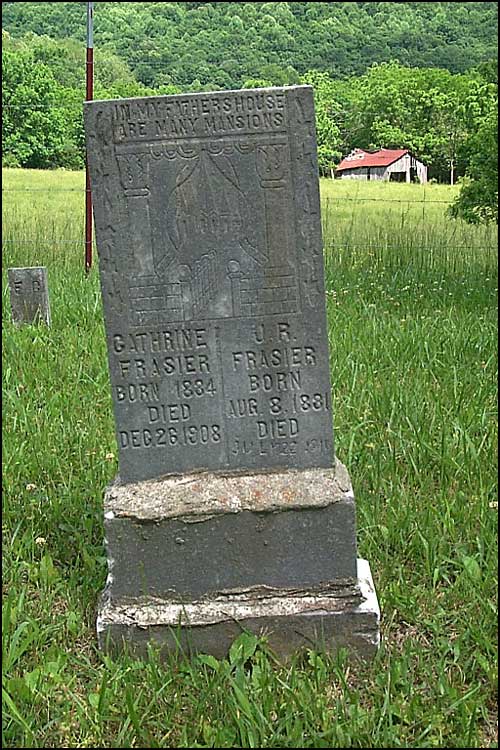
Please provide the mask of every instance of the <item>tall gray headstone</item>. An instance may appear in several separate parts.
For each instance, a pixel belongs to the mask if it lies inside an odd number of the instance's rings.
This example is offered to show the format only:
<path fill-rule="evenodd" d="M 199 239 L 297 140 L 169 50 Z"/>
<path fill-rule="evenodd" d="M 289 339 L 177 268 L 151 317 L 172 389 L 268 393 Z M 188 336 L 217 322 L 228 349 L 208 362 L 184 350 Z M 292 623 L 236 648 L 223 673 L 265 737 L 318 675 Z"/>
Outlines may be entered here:
<path fill-rule="evenodd" d="M 47 271 L 46 267 L 25 267 L 23 268 L 9 268 L 8 273 L 12 318 L 15 325 L 29 324 L 43 322 L 49 325 L 51 321 Z"/>
<path fill-rule="evenodd" d="M 354 500 L 348 475 L 334 454 L 315 127 L 312 88 L 301 86 L 85 103 L 85 124 L 119 461 L 119 475 L 105 496 L 106 536 L 111 569 L 99 617 L 100 640 L 125 638 L 138 647 L 153 635 L 168 648 L 180 605 L 192 608 L 184 633 L 192 648 L 223 654 L 234 636 L 235 619 L 260 632 L 264 627 L 276 633 L 274 647 L 283 653 L 298 644 L 291 634 L 302 623 L 305 639 L 322 634 L 330 645 L 352 645 L 369 653 L 378 643 L 378 609 L 367 607 L 371 583 L 368 568 L 361 576 L 356 555 Z M 324 596 L 330 601 L 330 614 L 311 618 L 311 600 Z M 350 625 L 355 622 L 357 635 L 349 639 Z M 229 620 L 221 612 L 232 602 Z M 305 594 L 312 597 L 304 611 Z"/>

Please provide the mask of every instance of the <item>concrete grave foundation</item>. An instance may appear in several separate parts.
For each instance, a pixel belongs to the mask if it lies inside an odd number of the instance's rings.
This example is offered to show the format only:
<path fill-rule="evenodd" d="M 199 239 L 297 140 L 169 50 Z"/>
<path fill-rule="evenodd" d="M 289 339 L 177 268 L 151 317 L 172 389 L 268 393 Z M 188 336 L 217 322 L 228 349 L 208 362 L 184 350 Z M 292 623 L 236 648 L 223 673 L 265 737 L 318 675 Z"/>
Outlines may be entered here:
<path fill-rule="evenodd" d="M 226 655 L 234 639 L 244 630 L 265 635 L 271 648 L 282 658 L 305 646 L 330 651 L 345 647 L 363 657 L 373 656 L 379 644 L 379 609 L 368 563 L 356 557 L 354 494 L 346 468 L 336 460 L 334 468 L 247 474 L 200 473 L 122 485 L 118 479 L 108 488 L 105 498 L 105 523 L 109 573 L 98 616 L 97 626 L 100 647 L 112 651 L 126 646 L 139 655 L 146 653 L 147 643 L 152 641 L 168 652 L 180 647 L 189 653 L 205 652 L 220 658 Z"/>

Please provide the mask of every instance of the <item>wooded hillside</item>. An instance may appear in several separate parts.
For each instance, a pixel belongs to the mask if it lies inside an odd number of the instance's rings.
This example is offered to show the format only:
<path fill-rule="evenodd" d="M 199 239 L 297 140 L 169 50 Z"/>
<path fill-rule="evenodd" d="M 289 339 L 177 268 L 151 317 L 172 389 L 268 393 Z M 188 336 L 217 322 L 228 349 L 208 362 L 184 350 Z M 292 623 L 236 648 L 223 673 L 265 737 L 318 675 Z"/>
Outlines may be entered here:
<path fill-rule="evenodd" d="M 476 172 L 483 173 L 483 162 L 495 159 L 497 88 L 497 3 L 306 2 L 274 3 L 95 2 L 94 23 L 95 69 L 95 99 L 306 83 L 314 86 L 320 171 L 326 175 L 353 148 L 407 148 L 429 167 L 429 177 L 446 182 L 470 172 L 474 159 Z M 56 167 L 82 168 L 84 157 L 82 102 L 85 97 L 86 2 L 8 2 L 3 4 L 3 123 L 2 140 L 4 165 L 38 168 Z"/>
<path fill-rule="evenodd" d="M 243 2 L 96 2 L 95 7 L 94 39 L 96 48 L 117 54 L 129 67 L 139 82 L 154 87 L 170 83 L 183 88 L 239 88 L 250 78 L 263 78 L 277 85 L 294 82 L 309 69 L 325 71 L 335 78 L 364 73 L 371 64 L 393 60 L 412 67 L 441 67 L 454 73 L 463 72 L 496 56 L 497 4 L 492 2 Z M 16 38 L 30 32 L 58 39 L 86 40 L 86 2 L 3 2 L 3 28 Z"/>

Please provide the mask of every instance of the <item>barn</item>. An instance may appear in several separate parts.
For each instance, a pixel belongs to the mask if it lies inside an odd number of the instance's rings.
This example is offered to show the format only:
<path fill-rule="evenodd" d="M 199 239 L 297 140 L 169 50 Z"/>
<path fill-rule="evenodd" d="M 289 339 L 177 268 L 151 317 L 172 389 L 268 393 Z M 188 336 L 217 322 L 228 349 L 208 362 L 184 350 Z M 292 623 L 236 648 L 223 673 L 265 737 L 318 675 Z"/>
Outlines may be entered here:
<path fill-rule="evenodd" d="M 427 167 L 410 153 L 408 149 L 387 149 L 383 148 L 374 152 L 367 151 L 357 148 L 344 158 L 335 170 L 335 177 L 345 179 L 374 180 L 412 182 L 417 180 L 424 185 L 427 181 Z"/>

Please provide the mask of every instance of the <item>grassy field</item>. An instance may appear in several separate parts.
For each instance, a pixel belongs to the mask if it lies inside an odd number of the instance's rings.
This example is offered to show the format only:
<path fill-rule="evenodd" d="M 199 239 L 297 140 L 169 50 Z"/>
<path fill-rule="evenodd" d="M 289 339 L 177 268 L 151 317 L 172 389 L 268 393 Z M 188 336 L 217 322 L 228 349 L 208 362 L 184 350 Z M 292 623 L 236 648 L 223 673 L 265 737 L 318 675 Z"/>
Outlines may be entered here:
<path fill-rule="evenodd" d="M 201 656 L 188 662 L 180 655 L 162 666 L 153 652 L 147 662 L 104 657 L 95 646 L 96 605 L 106 577 L 102 509 L 103 490 L 117 468 L 97 267 L 86 277 L 83 271 L 83 174 L 5 170 L 3 177 L 3 569 L 3 740 L 5 747 L 164 747 L 497 747 L 497 321 L 497 228 L 471 228 L 445 217 L 456 187 L 322 182 L 323 217 L 336 451 L 351 473 L 357 501 L 359 554 L 370 561 L 382 611 L 382 646 L 374 663 L 365 666 L 349 663 L 343 654 L 331 658 L 307 651 L 285 666 L 276 664 L 263 641 L 243 637 L 223 662 Z M 52 327 L 12 327 L 6 280 L 7 266 L 47 265 L 52 309 Z"/>

